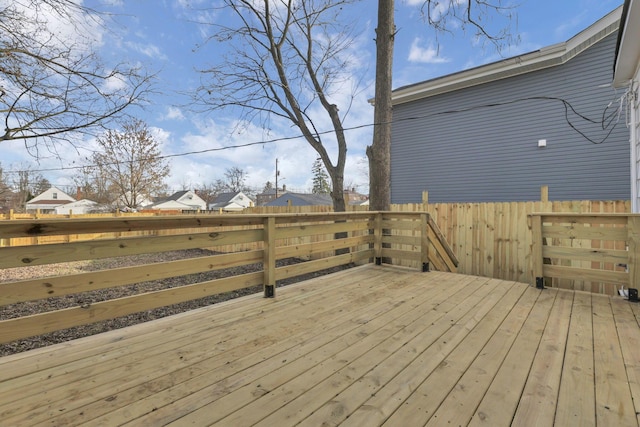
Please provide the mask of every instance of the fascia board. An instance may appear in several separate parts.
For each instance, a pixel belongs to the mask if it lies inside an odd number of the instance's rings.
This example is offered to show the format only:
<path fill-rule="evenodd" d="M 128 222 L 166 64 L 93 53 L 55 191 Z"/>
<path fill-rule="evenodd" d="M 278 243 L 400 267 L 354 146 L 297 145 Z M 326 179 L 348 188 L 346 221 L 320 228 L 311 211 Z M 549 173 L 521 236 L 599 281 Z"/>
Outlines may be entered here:
<path fill-rule="evenodd" d="M 640 62 L 640 8 L 637 4 L 637 1 L 631 0 L 625 22 L 620 25 L 623 32 L 621 39 L 615 66 L 613 83 L 614 87 L 618 87 L 626 85 L 637 73 Z"/>
<path fill-rule="evenodd" d="M 471 69 L 394 90 L 392 96 L 392 101 L 395 105 L 465 88 L 543 69 L 563 64 L 618 29 L 622 6 L 613 11 L 589 27 L 567 41 L 548 46 L 536 51 L 513 57 Z"/>

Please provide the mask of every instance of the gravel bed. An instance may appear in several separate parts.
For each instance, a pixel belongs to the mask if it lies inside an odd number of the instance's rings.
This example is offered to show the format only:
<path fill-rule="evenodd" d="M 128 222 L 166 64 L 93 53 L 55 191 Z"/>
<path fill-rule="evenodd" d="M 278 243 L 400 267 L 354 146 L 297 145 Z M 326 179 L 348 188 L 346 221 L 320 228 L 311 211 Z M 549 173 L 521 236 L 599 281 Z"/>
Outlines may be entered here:
<path fill-rule="evenodd" d="M 0 316 L 2 320 L 71 307 L 147 292 L 181 286 L 194 283 L 258 271 L 262 269 L 261 262 L 222 270 L 187 275 L 82 293 L 50 298 L 45 300 L 32 301 L 0 307 Z M 262 286 L 256 286 L 133 314 L 113 319 L 53 332 L 0 345 L 0 357 L 103 332 L 179 313 L 246 295 L 262 292 Z M 216 252 L 202 249 L 192 249 L 161 253 L 65 263 L 43 266 L 32 266 L 0 270 L 0 286 L 4 282 L 117 268 L 142 264 L 147 264 L 212 255 Z M 345 265 L 276 282 L 278 287 L 352 267 L 352 265 Z M 277 267 L 303 262 L 301 259 L 292 258 L 277 261 Z"/>

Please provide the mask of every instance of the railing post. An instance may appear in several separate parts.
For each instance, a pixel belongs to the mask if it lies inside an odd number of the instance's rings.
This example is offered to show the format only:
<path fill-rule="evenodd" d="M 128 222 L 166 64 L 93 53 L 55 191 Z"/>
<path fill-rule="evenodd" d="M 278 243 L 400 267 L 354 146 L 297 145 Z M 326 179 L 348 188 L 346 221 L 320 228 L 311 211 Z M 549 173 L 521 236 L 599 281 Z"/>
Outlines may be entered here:
<path fill-rule="evenodd" d="M 422 272 L 429 272 L 429 222 L 428 220 L 429 214 L 425 213 L 420 213 L 421 227 L 421 258 Z"/>
<path fill-rule="evenodd" d="M 382 213 L 378 212 L 375 216 L 374 223 L 374 247 L 375 265 L 382 265 Z"/>
<path fill-rule="evenodd" d="M 532 264 L 532 283 L 534 283 L 537 288 L 542 289 L 544 288 L 543 267 L 543 253 L 542 249 L 543 245 L 542 228 L 542 215 L 530 215 L 531 222 L 532 244 L 531 252 Z"/>
<path fill-rule="evenodd" d="M 276 232 L 275 221 L 275 216 L 267 216 L 264 221 L 264 230 L 263 263 L 264 278 L 263 282 L 265 298 L 271 298 L 275 297 L 276 282 L 275 277 L 276 259 L 275 236 Z"/>
<path fill-rule="evenodd" d="M 540 198 L 541 202 L 545 203 L 549 202 L 549 188 L 547 185 L 543 185 L 540 189 Z"/>
<path fill-rule="evenodd" d="M 640 216 L 630 215 L 628 217 L 627 230 L 628 258 L 629 281 L 628 288 L 638 288 L 640 285 Z"/>

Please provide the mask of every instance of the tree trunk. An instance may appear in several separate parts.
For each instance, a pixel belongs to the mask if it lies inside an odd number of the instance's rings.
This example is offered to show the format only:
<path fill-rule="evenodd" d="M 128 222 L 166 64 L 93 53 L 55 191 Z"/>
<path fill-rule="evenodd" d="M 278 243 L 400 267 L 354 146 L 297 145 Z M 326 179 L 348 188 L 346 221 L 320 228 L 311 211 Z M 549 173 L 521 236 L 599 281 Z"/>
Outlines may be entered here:
<path fill-rule="evenodd" d="M 374 115 L 374 129 L 372 146 L 367 147 L 367 154 L 369 161 L 370 187 L 370 210 L 389 210 L 391 201 L 390 194 L 390 151 L 391 135 L 392 103 L 391 99 L 393 54 L 395 30 L 394 17 L 394 0 L 378 0 L 378 26 L 376 30 L 376 73 Z"/>
<path fill-rule="evenodd" d="M 331 195 L 333 203 L 334 212 L 346 212 L 346 202 L 344 196 L 344 190 L 343 179 L 332 179 L 332 190 Z"/>

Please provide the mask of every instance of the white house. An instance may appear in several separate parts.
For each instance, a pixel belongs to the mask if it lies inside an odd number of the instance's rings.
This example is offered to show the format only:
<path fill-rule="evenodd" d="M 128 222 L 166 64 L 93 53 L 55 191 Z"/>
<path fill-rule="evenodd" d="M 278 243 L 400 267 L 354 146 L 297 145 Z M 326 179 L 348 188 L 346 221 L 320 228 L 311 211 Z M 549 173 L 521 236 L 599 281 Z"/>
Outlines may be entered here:
<path fill-rule="evenodd" d="M 158 201 L 150 205 L 144 206 L 144 209 L 167 210 L 206 210 L 207 207 L 206 202 L 193 191 L 189 190 L 177 192 L 166 198 Z"/>
<path fill-rule="evenodd" d="M 55 213 L 56 208 L 76 201 L 75 199 L 53 185 L 52 187 L 28 201 L 25 208 L 27 212 L 33 212 L 38 210 L 42 213 Z"/>
<path fill-rule="evenodd" d="M 640 212 L 640 102 L 639 98 L 640 76 L 640 7 L 639 0 L 626 0 L 624 4 L 618 37 L 614 67 L 613 86 L 625 90 L 628 112 L 627 122 L 630 133 L 631 161 L 631 198 L 632 212 L 636 213 Z"/>
<path fill-rule="evenodd" d="M 230 192 L 228 193 L 222 193 L 216 198 L 214 202 L 209 205 L 209 210 L 218 210 L 222 209 L 224 211 L 240 211 L 253 205 L 252 199 L 242 192 Z"/>
<path fill-rule="evenodd" d="M 55 207 L 55 213 L 60 215 L 79 214 L 85 214 L 90 212 L 97 207 L 98 203 L 94 201 L 87 199 L 82 199 L 62 205 Z"/>

